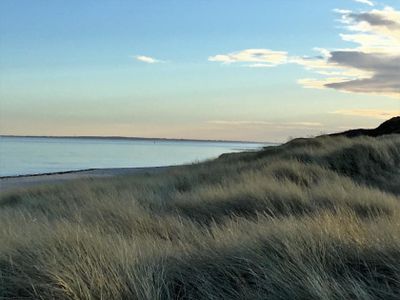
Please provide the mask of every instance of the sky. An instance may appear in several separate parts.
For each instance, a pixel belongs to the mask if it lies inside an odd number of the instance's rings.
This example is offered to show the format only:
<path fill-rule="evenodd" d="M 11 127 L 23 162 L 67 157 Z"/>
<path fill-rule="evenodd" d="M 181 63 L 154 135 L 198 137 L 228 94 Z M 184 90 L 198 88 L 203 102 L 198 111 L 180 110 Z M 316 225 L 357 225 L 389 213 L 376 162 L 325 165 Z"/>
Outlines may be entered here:
<path fill-rule="evenodd" d="M 282 142 L 294 137 L 315 135 L 359 127 L 374 127 L 393 116 L 400 115 L 400 0 L 338 0 L 332 1 L 310 0 L 217 0 L 124 0 L 68 0 L 1 0 L 0 5 L 0 134 L 24 135 L 119 136 L 262 141 Z"/>

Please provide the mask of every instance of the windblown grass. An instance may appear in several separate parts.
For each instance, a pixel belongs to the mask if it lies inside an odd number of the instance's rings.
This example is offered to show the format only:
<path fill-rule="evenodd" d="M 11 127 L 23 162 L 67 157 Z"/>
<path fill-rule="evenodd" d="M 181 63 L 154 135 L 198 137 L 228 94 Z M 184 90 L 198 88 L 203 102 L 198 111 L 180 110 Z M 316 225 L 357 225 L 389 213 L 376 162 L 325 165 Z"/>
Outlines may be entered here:
<path fill-rule="evenodd" d="M 111 179 L 89 180 L 5 194 L 0 197 L 0 299 L 400 299 L 400 136 L 392 135 L 378 138 L 361 138 L 326 137 L 294 140 L 282 146 L 266 148 L 262 151 L 225 155 L 216 160 L 186 167 L 175 168 L 160 174 L 147 174 Z"/>

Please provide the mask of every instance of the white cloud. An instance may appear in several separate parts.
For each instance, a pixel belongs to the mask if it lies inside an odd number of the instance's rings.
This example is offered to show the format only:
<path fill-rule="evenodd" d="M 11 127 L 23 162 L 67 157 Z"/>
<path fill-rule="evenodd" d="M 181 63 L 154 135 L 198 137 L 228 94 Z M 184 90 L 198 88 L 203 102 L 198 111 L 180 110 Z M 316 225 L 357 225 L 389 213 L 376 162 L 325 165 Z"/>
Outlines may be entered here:
<path fill-rule="evenodd" d="M 369 109 L 354 109 L 350 110 L 338 110 L 330 113 L 349 116 L 353 116 L 366 117 L 377 119 L 386 120 L 393 117 L 398 116 L 400 115 L 400 109 L 398 110 L 389 110 Z"/>
<path fill-rule="evenodd" d="M 335 10 L 340 16 L 340 21 L 346 31 L 339 36 L 345 41 L 356 45 L 345 49 L 336 49 L 332 50 L 319 48 L 313 48 L 318 54 L 310 57 L 304 56 L 290 56 L 286 51 L 275 51 L 267 49 L 246 49 L 241 51 L 209 57 L 209 61 L 215 61 L 227 64 L 240 63 L 248 67 L 273 67 L 283 64 L 297 64 L 318 75 L 316 78 L 303 78 L 297 82 L 307 88 L 330 88 L 346 92 L 378 94 L 396 98 L 400 98 L 400 11 L 390 7 L 385 7 L 379 10 L 372 8 L 368 11 L 356 12 L 349 10 Z"/>
<path fill-rule="evenodd" d="M 346 10 L 336 10 L 341 16 L 340 21 L 348 32 L 339 36 L 345 41 L 357 44 L 353 48 L 333 50 L 319 58 L 309 60 L 299 59 L 295 62 L 325 77 L 312 79 L 308 78 L 299 80 L 300 84 L 307 88 L 332 88 L 343 91 L 361 93 L 380 94 L 396 98 L 400 98 L 400 45 L 400 12 L 388 7 L 381 10 L 373 9 L 367 12 L 354 12 Z"/>
<path fill-rule="evenodd" d="M 163 62 L 163 61 L 156 59 L 152 57 L 141 55 L 137 55 L 136 57 L 135 55 L 135 59 L 142 62 L 152 64 L 159 63 Z"/>
<path fill-rule="evenodd" d="M 356 2 L 364 4 L 371 6 L 374 6 L 375 5 L 372 1 L 368 0 L 353 0 Z"/>
<path fill-rule="evenodd" d="M 207 60 L 214 62 L 220 62 L 224 64 L 241 63 L 252 63 L 247 66 L 254 67 L 269 67 L 276 66 L 282 64 L 287 63 L 287 52 L 281 51 L 275 51 L 268 49 L 246 49 L 241 51 L 225 54 L 219 54 L 214 56 L 210 56 Z"/>

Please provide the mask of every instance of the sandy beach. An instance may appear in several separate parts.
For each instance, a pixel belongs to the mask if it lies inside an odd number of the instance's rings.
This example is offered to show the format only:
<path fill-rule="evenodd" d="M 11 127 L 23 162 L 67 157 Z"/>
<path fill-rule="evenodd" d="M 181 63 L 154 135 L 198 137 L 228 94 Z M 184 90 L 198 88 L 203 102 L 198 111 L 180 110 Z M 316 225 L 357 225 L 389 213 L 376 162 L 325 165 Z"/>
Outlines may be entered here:
<path fill-rule="evenodd" d="M 144 168 L 117 168 L 97 169 L 93 169 L 73 171 L 52 173 L 28 175 L 0 177 L 0 193 L 8 192 L 14 190 L 27 188 L 38 185 L 57 184 L 72 180 L 94 178 L 104 178 L 125 175 L 130 175 L 147 172 L 148 173 L 160 172 L 172 167 L 146 167 Z"/>

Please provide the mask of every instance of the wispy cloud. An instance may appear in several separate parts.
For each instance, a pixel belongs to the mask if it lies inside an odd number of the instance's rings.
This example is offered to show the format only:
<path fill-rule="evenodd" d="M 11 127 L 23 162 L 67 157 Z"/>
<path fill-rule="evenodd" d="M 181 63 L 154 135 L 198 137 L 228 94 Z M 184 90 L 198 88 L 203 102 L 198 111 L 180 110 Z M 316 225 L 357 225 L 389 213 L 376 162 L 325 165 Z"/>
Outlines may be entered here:
<path fill-rule="evenodd" d="M 372 118 L 385 120 L 400 115 L 400 109 L 398 110 L 389 110 L 369 109 L 352 109 L 348 110 L 338 110 L 330 113 L 351 116 L 355 116 Z"/>
<path fill-rule="evenodd" d="M 208 57 L 208 60 L 214 62 L 220 62 L 224 64 L 241 63 L 252 63 L 247 66 L 254 67 L 269 67 L 276 66 L 282 64 L 287 63 L 287 52 L 281 51 L 275 51 L 267 49 L 246 49 L 241 51 L 224 54 L 217 55 Z"/>
<path fill-rule="evenodd" d="M 368 0 L 353 0 L 356 2 L 364 4 L 371 6 L 374 6 L 375 5 L 372 1 Z"/>
<path fill-rule="evenodd" d="M 139 55 L 138 55 L 134 57 L 136 58 L 135 59 L 141 62 L 147 63 L 149 64 L 162 63 L 163 61 L 149 56 Z"/>
<path fill-rule="evenodd" d="M 400 11 L 390 7 L 385 7 L 381 9 L 372 9 L 368 11 L 357 12 L 349 10 L 335 10 L 340 16 L 339 20 L 346 32 L 340 35 L 342 40 L 356 44 L 351 48 L 331 50 L 327 49 L 315 48 L 317 52 L 315 56 L 293 56 L 284 51 L 279 51 L 267 49 L 246 49 L 241 51 L 209 57 L 209 61 L 215 61 L 227 64 L 238 63 L 248 67 L 273 67 L 288 63 L 300 65 L 319 76 L 312 78 L 299 79 L 298 82 L 306 88 L 330 88 L 347 92 L 377 94 L 400 98 Z"/>
<path fill-rule="evenodd" d="M 285 129 L 294 128 L 300 128 L 298 127 L 307 128 L 318 128 L 323 126 L 323 124 L 316 122 L 273 122 L 260 120 L 256 121 L 248 120 L 212 120 L 207 122 L 209 124 L 219 125 L 224 126 L 240 126 L 238 127 L 245 126 L 260 126 L 278 128 L 287 128 Z"/>

